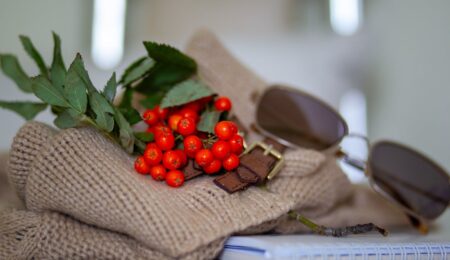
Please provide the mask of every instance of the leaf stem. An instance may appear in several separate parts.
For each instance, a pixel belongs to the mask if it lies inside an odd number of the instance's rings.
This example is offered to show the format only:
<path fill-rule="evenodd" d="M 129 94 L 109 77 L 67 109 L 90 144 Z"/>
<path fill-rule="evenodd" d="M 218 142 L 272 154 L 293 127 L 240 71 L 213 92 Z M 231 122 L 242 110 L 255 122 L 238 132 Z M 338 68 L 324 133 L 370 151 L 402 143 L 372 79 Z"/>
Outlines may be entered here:
<path fill-rule="evenodd" d="M 383 228 L 379 227 L 372 223 L 362 224 L 351 226 L 336 228 L 327 227 L 317 224 L 300 214 L 294 211 L 289 211 L 288 216 L 298 221 L 306 226 L 312 231 L 317 234 L 321 235 L 339 237 L 346 236 L 350 234 L 356 234 L 367 233 L 373 231 L 377 231 L 384 236 L 388 236 L 388 231 Z"/>

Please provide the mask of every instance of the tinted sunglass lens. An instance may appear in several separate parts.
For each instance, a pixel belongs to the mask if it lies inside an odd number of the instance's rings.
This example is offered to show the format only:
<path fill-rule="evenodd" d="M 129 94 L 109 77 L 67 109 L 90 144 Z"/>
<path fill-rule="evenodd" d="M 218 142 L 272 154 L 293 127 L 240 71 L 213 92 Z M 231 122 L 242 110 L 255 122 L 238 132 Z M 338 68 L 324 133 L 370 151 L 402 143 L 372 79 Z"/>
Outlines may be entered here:
<path fill-rule="evenodd" d="M 260 127 L 273 135 L 285 140 L 298 146 L 319 150 L 323 150 L 332 146 L 341 140 L 343 136 L 347 134 L 347 127 L 345 123 L 337 113 L 322 102 L 312 97 L 295 90 L 285 88 L 273 87 L 264 93 L 259 103 L 257 111 L 257 122 Z"/>
<path fill-rule="evenodd" d="M 408 208 L 427 219 L 435 219 L 447 208 L 450 200 L 450 188 L 449 177 L 444 170 L 429 159 L 411 149 L 395 143 L 387 142 L 379 142 L 372 148 L 368 167 L 370 167 L 374 182 L 385 192 Z"/>

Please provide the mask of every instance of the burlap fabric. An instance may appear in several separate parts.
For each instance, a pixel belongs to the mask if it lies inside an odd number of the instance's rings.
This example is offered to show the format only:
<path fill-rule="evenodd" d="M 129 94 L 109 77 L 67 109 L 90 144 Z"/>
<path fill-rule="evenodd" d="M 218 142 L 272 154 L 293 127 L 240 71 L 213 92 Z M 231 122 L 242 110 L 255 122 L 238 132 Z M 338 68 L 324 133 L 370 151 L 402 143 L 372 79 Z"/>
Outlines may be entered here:
<path fill-rule="evenodd" d="M 334 159 L 317 152 L 308 150 L 291 150 L 286 153 L 286 166 L 278 176 L 268 184 L 268 189 L 252 187 L 246 191 L 230 195 L 212 184 L 212 177 L 206 176 L 195 179 L 177 190 L 135 173 L 132 158 L 117 145 L 92 128 L 77 128 L 59 131 L 41 123 L 31 122 L 22 127 L 15 137 L 10 153 L 8 173 L 11 185 L 25 205 L 25 210 L 5 210 L 0 213 L 0 259 L 10 259 L 98 258 L 103 259 L 155 259 L 174 258 L 203 259 L 214 258 L 220 251 L 226 238 L 235 233 L 257 233 L 272 231 L 285 233 L 302 231 L 301 224 L 286 219 L 286 212 L 295 209 L 326 224 L 340 225 L 380 218 L 379 214 L 348 219 L 349 212 L 365 211 L 346 204 L 334 212 L 343 212 L 333 217 L 333 207 L 345 202 L 357 205 L 352 195 L 354 189 L 337 166 Z M 252 84 L 262 86 L 263 82 L 239 64 L 208 34 L 198 34 L 189 46 L 204 46 L 193 51 L 191 47 L 187 50 L 200 63 L 200 75 L 218 92 L 234 83 L 253 89 Z M 235 102 L 235 110 L 244 123 L 251 119 L 251 106 L 240 104 L 245 101 L 239 99 Z M 217 49 L 216 61 L 209 65 L 214 49 Z M 225 68 L 230 66 L 229 70 L 221 71 L 213 64 L 219 64 Z M 403 219 L 392 221 L 390 217 L 389 224 L 399 224 Z M 200 55 L 202 47 L 206 56 L 202 59 Z"/>

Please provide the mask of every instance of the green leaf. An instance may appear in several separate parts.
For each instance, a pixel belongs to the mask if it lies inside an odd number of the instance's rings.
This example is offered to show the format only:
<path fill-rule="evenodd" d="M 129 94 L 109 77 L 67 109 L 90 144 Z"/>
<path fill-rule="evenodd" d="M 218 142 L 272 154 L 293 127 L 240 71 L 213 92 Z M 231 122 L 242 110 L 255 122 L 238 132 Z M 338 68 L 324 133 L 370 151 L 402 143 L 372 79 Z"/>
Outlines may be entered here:
<path fill-rule="evenodd" d="M 133 89 L 129 87 L 126 87 L 124 93 L 123 92 L 122 98 L 118 107 L 128 109 L 128 108 L 132 108 L 132 101 L 133 93 Z"/>
<path fill-rule="evenodd" d="M 198 99 L 205 97 L 210 96 L 214 94 L 207 86 L 202 83 L 198 81 L 192 80 L 187 80 L 180 83 L 173 87 L 166 95 L 162 100 L 160 106 L 162 108 L 171 107 L 180 105 L 185 104 Z"/>
<path fill-rule="evenodd" d="M 122 99 L 118 107 L 120 112 L 122 113 L 124 118 L 129 122 L 129 124 L 133 125 L 137 123 L 142 120 L 140 115 L 138 111 L 137 111 L 132 107 L 132 103 L 133 89 L 129 87 L 126 87 L 124 92 L 122 96 Z"/>
<path fill-rule="evenodd" d="M 155 62 L 151 58 L 147 57 L 142 57 L 131 64 L 125 71 L 120 80 L 120 81 L 124 86 L 128 85 L 133 82 L 142 77 L 154 66 Z"/>
<path fill-rule="evenodd" d="M 97 124 L 98 124 L 100 128 L 108 132 L 112 131 L 114 127 L 114 120 L 112 114 L 114 114 L 114 112 L 113 108 L 104 97 L 100 94 L 96 92 L 91 92 L 89 95 L 89 103 L 92 109 L 95 114 L 95 120 Z"/>
<path fill-rule="evenodd" d="M 143 107 L 148 109 L 152 109 L 157 105 L 161 103 L 161 101 L 164 97 L 165 93 L 163 92 L 158 92 L 148 96 L 140 101 L 140 103 Z"/>
<path fill-rule="evenodd" d="M 72 64 L 70 65 L 69 69 L 65 78 L 64 88 L 64 92 L 65 96 L 71 105 L 77 112 L 81 114 L 85 113 L 87 106 L 87 92 L 86 94 L 87 87 L 77 72 L 76 69 L 77 63 L 76 65 L 77 60 L 74 60 Z"/>
<path fill-rule="evenodd" d="M 59 37 L 56 33 L 52 32 L 53 40 L 54 42 L 53 59 L 50 71 L 51 79 L 51 80 L 54 85 L 62 88 L 65 81 L 66 71 L 66 70 L 62 56 L 61 51 L 61 41 Z"/>
<path fill-rule="evenodd" d="M 118 109 L 114 107 L 114 118 L 119 128 L 119 137 L 121 145 L 128 153 L 132 153 L 133 151 L 135 140 L 132 129 L 130 125 L 119 110 Z"/>
<path fill-rule="evenodd" d="M 196 62 L 190 57 L 184 54 L 175 48 L 165 44 L 160 44 L 153 42 L 144 42 L 144 45 L 150 57 L 156 61 L 161 63 L 172 64 L 179 67 L 183 67 L 192 71 L 195 72 L 197 68 Z"/>
<path fill-rule="evenodd" d="M 172 64 L 158 63 L 149 71 L 148 75 L 133 89 L 136 91 L 147 95 L 160 90 L 167 90 L 171 88 L 175 84 L 187 79 L 193 75 L 194 71 L 186 68 L 177 66 Z"/>
<path fill-rule="evenodd" d="M 146 144 L 146 143 L 139 140 L 140 139 L 135 138 L 135 144 L 134 151 L 141 155 L 145 152 Z"/>
<path fill-rule="evenodd" d="M 64 96 L 63 91 L 61 88 L 54 85 L 46 78 L 41 75 L 33 78 L 32 88 L 35 95 L 43 101 L 49 104 L 57 106 L 65 107 L 69 107 L 70 105 Z"/>
<path fill-rule="evenodd" d="M 27 120 L 32 120 L 37 114 L 46 109 L 47 105 L 48 104 L 42 103 L 23 101 L 16 101 L 12 102 L 0 101 L 0 107 L 6 109 L 10 110 L 15 112 Z"/>
<path fill-rule="evenodd" d="M 147 142 L 145 143 L 152 142 L 154 139 L 154 137 L 152 133 L 148 132 L 135 132 L 134 135 L 137 139 L 143 142 Z"/>
<path fill-rule="evenodd" d="M 204 132 L 213 133 L 214 133 L 214 127 L 217 123 L 219 120 L 221 112 L 217 111 L 207 111 L 207 110 L 202 113 L 199 123 L 197 125 L 197 130 Z"/>
<path fill-rule="evenodd" d="M 81 116 L 78 112 L 69 108 L 69 109 L 64 110 L 62 113 L 58 114 L 54 121 L 54 123 L 58 128 L 62 129 L 71 128 L 76 126 L 79 124 Z"/>
<path fill-rule="evenodd" d="M 173 47 L 167 45 L 150 42 L 144 42 L 144 46 L 145 46 L 149 55 L 156 63 L 149 71 L 141 83 L 134 89 L 139 92 L 147 95 L 160 90 L 164 89 L 166 90 L 176 84 L 192 76 L 197 71 L 197 66 L 194 60 Z"/>
<path fill-rule="evenodd" d="M 72 63 L 73 68 L 84 83 L 85 87 L 86 86 L 89 93 L 93 92 L 97 92 L 96 88 L 95 88 L 90 79 L 87 71 L 86 71 L 82 57 L 78 52 L 76 56 L 76 57 Z"/>
<path fill-rule="evenodd" d="M 48 77 L 48 70 L 46 65 L 42 57 L 35 47 L 34 46 L 29 37 L 21 35 L 19 37 L 22 44 L 25 50 L 32 59 L 34 60 L 38 67 L 40 71 L 41 75 Z"/>
<path fill-rule="evenodd" d="M 128 122 L 129 122 L 130 125 L 133 125 L 141 121 L 142 121 L 141 115 L 140 115 L 138 111 L 133 108 L 123 109 L 125 108 L 119 108 L 120 111 Z"/>
<path fill-rule="evenodd" d="M 105 97 L 109 102 L 113 102 L 113 101 L 115 97 L 117 88 L 116 75 L 114 72 L 113 74 L 109 80 L 108 81 L 105 87 L 104 86 L 103 94 Z"/>
<path fill-rule="evenodd" d="M 7 76 L 12 79 L 21 90 L 28 93 L 32 92 L 32 81 L 28 76 L 23 70 L 15 56 L 8 54 L 1 54 L 0 57 L 0 62 L 1 68 L 6 76 Z"/>

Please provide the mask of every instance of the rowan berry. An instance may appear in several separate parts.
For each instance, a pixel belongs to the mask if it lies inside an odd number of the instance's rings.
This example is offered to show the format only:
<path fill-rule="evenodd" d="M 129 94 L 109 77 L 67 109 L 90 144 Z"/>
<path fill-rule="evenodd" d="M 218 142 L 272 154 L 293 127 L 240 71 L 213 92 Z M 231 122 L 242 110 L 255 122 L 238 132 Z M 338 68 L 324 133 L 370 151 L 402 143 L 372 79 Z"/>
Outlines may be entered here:
<path fill-rule="evenodd" d="M 168 133 L 169 134 L 163 133 L 165 134 L 160 133 L 156 136 L 155 141 L 156 143 L 160 149 L 164 151 L 168 151 L 172 149 L 174 147 L 175 143 L 175 139 L 173 135 L 174 134 Z"/>
<path fill-rule="evenodd" d="M 216 159 L 222 160 L 230 156 L 231 152 L 231 147 L 229 143 L 225 141 L 221 140 L 219 140 L 215 142 L 212 147 L 211 150 L 213 154 Z"/>
<path fill-rule="evenodd" d="M 142 174 L 148 174 L 150 170 L 150 169 L 146 162 L 145 161 L 143 156 L 140 156 L 136 158 L 134 165 L 135 170 L 139 173 Z"/>
<path fill-rule="evenodd" d="M 219 121 L 215 126 L 214 131 L 217 137 L 222 140 L 228 140 L 236 134 L 237 134 L 237 127 L 233 122 L 229 121 Z"/>
<path fill-rule="evenodd" d="M 180 114 L 174 114 L 170 116 L 168 122 L 169 126 L 172 130 L 176 131 L 178 126 L 179 121 L 183 118 Z"/>
<path fill-rule="evenodd" d="M 194 133 L 196 130 L 196 124 L 193 118 L 183 118 L 178 122 L 177 129 L 178 133 L 179 133 L 184 136 L 190 135 Z"/>
<path fill-rule="evenodd" d="M 232 104 L 229 98 L 227 97 L 220 97 L 218 98 L 217 98 L 214 104 L 216 110 L 221 111 L 227 111 L 231 110 L 232 106 Z"/>
<path fill-rule="evenodd" d="M 184 149 L 185 152 L 188 157 L 193 158 L 194 158 L 197 152 L 203 148 L 203 144 L 201 140 L 198 136 L 192 135 L 185 137 L 183 141 Z"/>
<path fill-rule="evenodd" d="M 243 139 L 239 134 L 235 134 L 229 141 L 229 143 L 231 148 L 231 152 L 237 155 L 239 155 L 242 153 L 243 149 L 243 143 L 244 143 Z"/>
<path fill-rule="evenodd" d="M 164 167 L 165 167 L 170 170 L 175 170 L 180 168 L 182 164 L 182 160 L 181 156 L 178 152 L 174 151 L 168 151 L 166 152 L 165 152 L 162 159 Z"/>
<path fill-rule="evenodd" d="M 238 167 L 240 162 L 240 160 L 238 156 L 234 154 L 232 154 L 222 162 L 224 168 L 228 171 L 230 171 Z"/>
<path fill-rule="evenodd" d="M 208 174 L 213 174 L 219 172 L 222 166 L 222 164 L 220 160 L 216 159 L 214 159 L 211 163 L 204 167 L 203 168 L 204 172 Z"/>
<path fill-rule="evenodd" d="M 151 109 L 147 109 L 143 114 L 142 118 L 148 125 L 152 125 L 156 124 L 159 120 L 159 116 L 157 112 L 155 110 Z"/>
<path fill-rule="evenodd" d="M 161 150 L 158 146 L 153 143 L 149 143 L 151 144 L 148 144 L 144 152 L 143 156 L 145 161 L 149 166 L 153 166 L 158 165 L 161 161 L 163 157 L 163 154 Z"/>
<path fill-rule="evenodd" d="M 198 101 L 193 101 L 189 103 L 184 105 L 183 108 L 183 109 L 187 109 L 195 111 L 197 114 L 203 107 L 203 105 Z"/>
<path fill-rule="evenodd" d="M 209 103 L 213 98 L 213 96 L 209 96 L 202 98 L 196 101 L 197 102 L 203 106 Z"/>
<path fill-rule="evenodd" d="M 202 149 L 196 153 L 195 160 L 198 165 L 202 167 L 204 167 L 211 163 L 214 159 L 213 153 L 208 149 Z"/>
<path fill-rule="evenodd" d="M 165 120 L 167 117 L 169 112 L 168 108 L 160 108 L 160 106 L 158 105 L 154 107 L 154 111 L 156 111 L 158 115 L 160 120 Z"/>
<path fill-rule="evenodd" d="M 183 173 L 181 171 L 177 170 L 171 170 L 173 171 L 169 171 L 166 176 L 166 184 L 172 187 L 177 187 L 181 186 L 184 182 L 185 178 Z"/>
<path fill-rule="evenodd" d="M 167 126 L 162 123 L 157 123 L 156 125 L 152 127 L 152 131 L 154 134 L 155 140 L 157 136 L 161 135 L 165 135 L 172 134 L 172 130 Z"/>
<path fill-rule="evenodd" d="M 181 166 L 182 168 L 185 164 L 186 166 L 187 161 L 187 157 L 186 153 L 182 150 L 181 149 L 177 149 L 176 151 L 175 149 L 176 154 L 177 152 L 181 160 Z"/>
<path fill-rule="evenodd" d="M 157 165 L 150 168 L 150 174 L 154 180 L 161 181 L 163 181 L 166 177 L 166 168 L 164 166 L 160 165 Z"/>
<path fill-rule="evenodd" d="M 199 117 L 198 113 L 194 110 L 189 108 L 183 107 L 179 112 L 180 115 L 184 118 L 190 118 L 194 120 L 196 122 L 198 122 L 199 118 Z"/>

